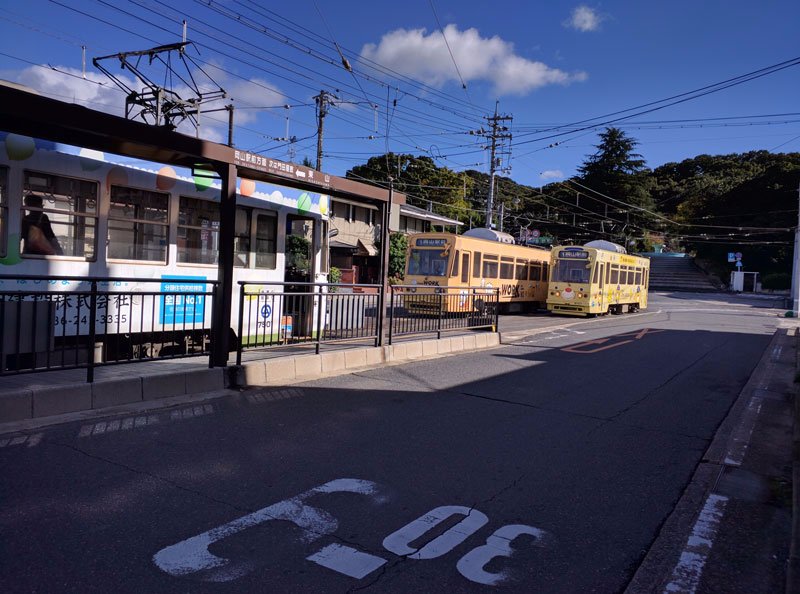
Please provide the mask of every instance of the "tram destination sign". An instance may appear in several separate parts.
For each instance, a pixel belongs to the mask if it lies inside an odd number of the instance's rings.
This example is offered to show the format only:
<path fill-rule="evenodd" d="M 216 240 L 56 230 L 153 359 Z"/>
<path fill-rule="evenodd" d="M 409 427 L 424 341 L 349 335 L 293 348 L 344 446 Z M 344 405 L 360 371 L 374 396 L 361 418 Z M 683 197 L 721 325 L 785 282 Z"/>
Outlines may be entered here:
<path fill-rule="evenodd" d="M 589 255 L 588 251 L 580 249 L 566 249 L 559 251 L 558 257 L 562 259 L 588 259 Z"/>
<path fill-rule="evenodd" d="M 441 247 L 446 245 L 446 239 L 442 238 L 438 239 L 425 238 L 421 238 L 416 240 L 416 245 L 419 247 Z"/>

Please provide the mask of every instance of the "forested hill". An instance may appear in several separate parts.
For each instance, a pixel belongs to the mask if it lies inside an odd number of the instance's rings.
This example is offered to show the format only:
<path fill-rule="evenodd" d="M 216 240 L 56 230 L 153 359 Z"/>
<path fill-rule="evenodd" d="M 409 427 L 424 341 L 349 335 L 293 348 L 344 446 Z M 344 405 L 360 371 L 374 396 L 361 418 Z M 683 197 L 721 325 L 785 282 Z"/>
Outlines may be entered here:
<path fill-rule="evenodd" d="M 729 251 L 747 253 L 746 268 L 763 272 L 789 272 L 793 246 L 793 229 L 798 222 L 798 186 L 800 182 L 800 153 L 773 153 L 762 151 L 724 155 L 704 155 L 650 169 L 633 149 L 636 143 L 614 128 L 602 134 L 597 153 L 588 158 L 575 177 L 538 188 L 519 184 L 508 177 L 496 175 L 494 220 L 498 225 L 502 205 L 503 229 L 520 238 L 535 230 L 556 242 L 581 242 L 601 238 L 623 243 L 633 250 L 647 250 L 664 243 L 670 250 L 692 252 L 707 260 L 724 262 Z M 489 175 L 474 170 L 458 173 L 435 165 L 431 158 L 395 154 L 372 158 L 367 165 L 356 167 L 347 176 L 383 183 L 390 168 L 396 188 L 409 196 L 409 202 L 477 226 L 484 226 Z M 615 150 L 622 143 L 624 151 Z"/>

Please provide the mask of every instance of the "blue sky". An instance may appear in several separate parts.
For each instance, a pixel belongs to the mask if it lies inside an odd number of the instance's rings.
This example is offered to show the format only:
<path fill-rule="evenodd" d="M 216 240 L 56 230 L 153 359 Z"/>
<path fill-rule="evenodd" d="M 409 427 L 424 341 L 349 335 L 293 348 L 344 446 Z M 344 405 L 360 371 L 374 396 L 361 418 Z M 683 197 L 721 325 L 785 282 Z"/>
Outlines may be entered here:
<path fill-rule="evenodd" d="M 485 128 L 498 100 L 498 113 L 513 116 L 509 151 L 503 162 L 516 182 L 538 185 L 572 176 L 597 142 L 596 128 L 572 132 L 562 126 L 591 119 L 592 126 L 611 120 L 602 116 L 685 93 L 800 57 L 797 29 L 800 18 L 800 1 L 785 1 L 557 2 L 487 2 L 443 0 L 409 0 L 402 2 L 299 0 L 290 4 L 246 0 L 30 0 L 0 4 L 0 78 L 26 84 L 44 94 L 121 114 L 125 96 L 91 65 L 91 58 L 181 41 L 181 20 L 188 20 L 188 38 L 199 45 L 189 55 L 226 91 L 236 107 L 235 145 L 283 160 L 316 159 L 314 95 L 324 90 L 337 96 L 325 120 L 323 170 L 336 175 L 387 151 L 427 155 L 455 171 L 474 169 L 488 171 L 487 139 L 469 132 Z M 800 152 L 800 66 L 792 66 L 757 79 L 616 123 L 640 142 L 638 149 L 650 167 L 703 154 L 718 154 L 763 149 L 779 152 Z M 204 118 L 203 136 L 224 140 L 226 127 L 219 114 Z M 87 48 L 86 80 L 81 71 L 81 45 Z M 132 82 L 113 61 L 107 67 Z M 163 68 L 146 71 L 163 82 Z M 200 84 L 211 84 L 196 70 L 192 71 Z M 342 54 L 352 69 L 342 66 Z"/>

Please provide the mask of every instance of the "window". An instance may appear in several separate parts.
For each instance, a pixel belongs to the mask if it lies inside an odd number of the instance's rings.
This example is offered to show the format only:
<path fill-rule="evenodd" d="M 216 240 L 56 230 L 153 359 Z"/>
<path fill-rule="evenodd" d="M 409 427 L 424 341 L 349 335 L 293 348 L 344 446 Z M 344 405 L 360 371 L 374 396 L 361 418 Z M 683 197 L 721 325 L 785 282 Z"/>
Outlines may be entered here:
<path fill-rule="evenodd" d="M 112 186 L 109 214 L 108 245 L 108 258 L 166 262 L 168 230 L 168 194 L 119 186 Z"/>
<path fill-rule="evenodd" d="M 473 274 L 473 278 L 481 278 L 482 262 L 481 264 L 482 256 L 482 252 L 474 252 Z"/>
<path fill-rule="evenodd" d="M 615 265 L 612 265 L 611 268 L 610 278 L 610 282 L 612 285 L 616 285 L 620 284 L 619 279 L 619 267 Z"/>
<path fill-rule="evenodd" d="M 469 282 L 469 253 L 462 253 L 461 272 L 461 282 L 465 284 Z"/>
<path fill-rule="evenodd" d="M 548 263 L 544 262 L 543 264 L 542 262 L 542 278 L 546 281 L 549 277 L 549 271 L 550 267 Z"/>
<path fill-rule="evenodd" d="M 179 214 L 177 248 L 177 257 L 179 263 L 217 264 L 219 251 L 219 233 L 220 217 L 219 204 L 214 202 L 181 196 L 179 204 Z"/>
<path fill-rule="evenodd" d="M 495 255 L 485 255 L 483 260 L 483 264 L 482 273 L 483 278 L 492 279 L 496 279 L 498 276 L 498 257 Z"/>
<path fill-rule="evenodd" d="M 448 255 L 440 250 L 426 249 L 411 249 L 408 265 L 408 275 L 415 275 L 434 276 L 441 277 L 446 276 Z"/>
<path fill-rule="evenodd" d="M 276 269 L 277 253 L 277 216 L 273 214 L 265 214 L 259 213 L 256 218 L 256 251 L 255 268 Z"/>
<path fill-rule="evenodd" d="M 605 284 L 610 284 L 610 278 L 611 264 L 606 262 L 605 267 L 605 275 L 606 273 L 605 280 Z"/>
<path fill-rule="evenodd" d="M 604 287 L 605 283 L 605 273 L 606 265 L 604 264 L 598 263 L 597 265 L 599 269 L 599 285 L 601 289 Z"/>
<path fill-rule="evenodd" d="M 642 270 L 641 268 L 637 268 L 635 274 L 635 284 L 637 285 L 641 285 L 642 281 Z"/>
<path fill-rule="evenodd" d="M 46 236 L 50 239 L 56 254 L 89 259 L 94 259 L 96 250 L 97 210 L 98 183 L 55 175 L 24 171 L 24 203 L 22 215 L 21 244 L 21 252 L 25 255 L 25 235 L 30 224 L 49 226 L 51 230 L 43 229 Z M 4 197 L 3 202 L 4 215 L 7 204 Z M 55 243 L 50 237 L 50 230 L 55 238 Z"/>
<path fill-rule="evenodd" d="M 541 266 L 535 262 L 531 262 L 530 264 L 529 279 L 533 281 L 540 281 L 542 277 L 541 275 L 542 273 Z"/>
<path fill-rule="evenodd" d="M 555 261 L 552 280 L 556 282 L 589 283 L 589 268 L 586 266 L 590 264 L 585 260 L 562 260 L 560 259 Z"/>
<path fill-rule="evenodd" d="M 502 259 L 501 257 L 500 276 L 501 279 L 514 279 L 514 258 L 503 257 Z"/>
<path fill-rule="evenodd" d="M 8 169 L 0 166 L 0 255 L 6 255 L 7 233 L 8 209 L 8 198 L 7 194 L 8 182 Z"/>
<path fill-rule="evenodd" d="M 459 265 L 460 261 L 459 256 L 460 255 L 459 250 L 456 250 L 453 264 L 453 268 L 451 274 L 452 277 L 458 277 L 459 275 Z"/>
<path fill-rule="evenodd" d="M 593 284 L 597 284 L 598 283 L 598 279 L 600 266 L 599 264 L 595 264 L 592 282 Z"/>
<path fill-rule="evenodd" d="M 528 263 L 526 260 L 522 260 L 518 259 L 516 263 L 516 272 L 515 276 L 516 280 L 523 280 L 523 281 L 528 279 Z"/>
<path fill-rule="evenodd" d="M 236 212 L 235 228 L 234 251 L 234 267 L 248 267 L 249 263 L 251 232 L 252 208 L 237 207 Z"/>

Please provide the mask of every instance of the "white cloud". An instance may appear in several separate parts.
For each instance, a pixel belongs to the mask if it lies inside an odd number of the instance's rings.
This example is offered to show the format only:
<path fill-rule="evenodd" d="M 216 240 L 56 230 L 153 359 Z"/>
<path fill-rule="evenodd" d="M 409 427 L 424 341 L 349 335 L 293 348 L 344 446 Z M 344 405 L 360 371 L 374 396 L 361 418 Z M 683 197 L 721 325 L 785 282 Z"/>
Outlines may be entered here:
<path fill-rule="evenodd" d="M 523 95 L 537 88 L 552 84 L 566 84 L 586 79 L 585 73 L 569 73 L 548 66 L 541 62 L 529 60 L 514 53 L 514 45 L 497 37 L 485 38 L 474 28 L 461 31 L 453 24 L 445 26 L 444 33 L 464 81 L 488 80 L 493 83 L 497 94 L 514 94 Z M 425 29 L 398 29 L 384 35 L 379 44 L 366 44 L 360 53 L 365 57 L 403 74 L 415 78 L 435 87 L 441 87 L 448 82 L 461 83 L 441 32 L 437 31 L 428 34 Z"/>
<path fill-rule="evenodd" d="M 571 17 L 564 22 L 564 27 L 570 27 L 579 31 L 585 32 L 598 30 L 601 23 L 604 19 L 597 11 L 585 5 L 580 5 L 572 11 Z"/>
<path fill-rule="evenodd" d="M 17 82 L 58 100 L 80 104 L 92 109 L 123 117 L 125 110 L 125 94 L 104 75 L 93 71 L 87 72 L 85 80 L 80 70 L 64 66 L 56 66 L 57 70 L 49 68 L 32 67 L 24 69 L 12 77 Z M 212 66 L 206 69 L 218 85 L 226 90 L 228 99 L 209 102 L 203 105 L 204 110 L 219 109 L 232 99 L 235 106 L 242 107 L 234 112 L 235 125 L 244 125 L 255 121 L 262 109 L 244 109 L 250 106 L 263 107 L 283 105 L 286 100 L 282 92 L 273 85 L 261 79 L 244 80 L 231 77 L 221 70 Z M 227 142 L 227 113 L 219 112 L 205 114 L 201 113 L 201 137 L 214 142 Z M 179 132 L 193 136 L 197 133 L 195 128 L 187 119 L 177 126 Z M 115 73 L 129 88 L 141 89 L 142 85 L 130 77 Z M 184 99 L 194 94 L 186 87 L 175 87 L 174 91 Z M 200 91 L 207 92 L 211 90 L 212 83 L 203 82 Z M 201 75 L 194 78 L 200 80 Z"/>
<path fill-rule="evenodd" d="M 559 179 L 563 179 L 564 175 L 562 171 L 557 169 L 555 170 L 547 170 L 540 173 L 540 179 L 545 180 Z"/>

